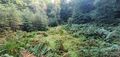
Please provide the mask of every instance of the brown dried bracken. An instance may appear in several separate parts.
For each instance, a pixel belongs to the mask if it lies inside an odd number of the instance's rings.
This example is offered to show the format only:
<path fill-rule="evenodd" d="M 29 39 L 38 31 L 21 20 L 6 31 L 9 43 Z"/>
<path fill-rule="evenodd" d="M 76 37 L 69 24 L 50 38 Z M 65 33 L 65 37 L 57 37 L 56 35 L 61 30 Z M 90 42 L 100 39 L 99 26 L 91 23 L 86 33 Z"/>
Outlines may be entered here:
<path fill-rule="evenodd" d="M 35 56 L 28 51 L 25 50 L 21 52 L 22 57 L 37 57 Z"/>

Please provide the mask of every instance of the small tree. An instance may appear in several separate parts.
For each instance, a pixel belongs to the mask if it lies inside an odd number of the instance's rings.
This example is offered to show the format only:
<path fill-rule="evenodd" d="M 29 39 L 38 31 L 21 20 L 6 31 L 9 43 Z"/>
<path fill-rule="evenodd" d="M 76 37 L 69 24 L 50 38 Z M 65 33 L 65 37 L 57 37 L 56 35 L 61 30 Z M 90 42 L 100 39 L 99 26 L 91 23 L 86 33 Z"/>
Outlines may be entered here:
<path fill-rule="evenodd" d="M 21 17 L 19 13 L 19 11 L 17 11 L 17 10 L 13 4 L 8 4 L 10 5 L 1 6 L 0 11 L 2 12 L 0 14 L 1 18 L 0 25 L 3 25 L 5 27 L 10 27 L 13 31 L 17 31 L 15 30 L 19 29 L 19 25 L 21 24 Z"/>

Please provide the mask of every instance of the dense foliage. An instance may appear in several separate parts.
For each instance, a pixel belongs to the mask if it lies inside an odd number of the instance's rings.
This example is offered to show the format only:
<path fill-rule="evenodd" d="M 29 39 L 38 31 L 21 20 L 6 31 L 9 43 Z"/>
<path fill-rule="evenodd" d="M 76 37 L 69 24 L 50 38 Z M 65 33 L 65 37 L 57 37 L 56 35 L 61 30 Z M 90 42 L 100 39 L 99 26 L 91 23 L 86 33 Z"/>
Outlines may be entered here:
<path fill-rule="evenodd" d="M 120 0 L 0 0 L 0 57 L 120 57 L 120 8 Z"/>
<path fill-rule="evenodd" d="M 51 26 L 56 26 L 62 24 L 71 23 L 78 24 L 85 23 L 89 23 L 95 21 L 97 23 L 103 23 L 113 25 L 118 25 L 119 21 L 120 23 L 119 16 L 120 12 L 119 8 L 120 8 L 118 0 L 111 1 L 105 0 L 99 1 L 101 0 L 72 0 L 68 2 L 66 1 L 68 0 L 57 0 L 52 3 L 50 1 L 44 0 L 46 1 L 38 0 L 4 0 L 6 1 L 2 0 L 0 2 L 0 8 L 1 14 L 0 12 L 1 20 L 0 25 L 2 31 L 2 28 L 9 27 L 13 30 L 19 29 L 18 27 L 20 26 L 22 30 L 26 31 L 39 30 L 46 30 L 48 25 Z M 113 5 L 110 5 L 111 4 Z"/>
<path fill-rule="evenodd" d="M 48 24 L 46 23 L 48 23 L 47 19 L 48 21 L 47 17 L 48 18 L 45 11 L 47 6 L 46 7 L 45 1 L 37 0 L 33 1 L 35 0 L 31 1 L 33 0 L 4 0 L 6 1 L 2 0 L 0 5 L 1 15 L 0 13 L 1 19 L 0 26 L 2 26 L 1 28 L 2 30 L 2 27 L 10 27 L 10 29 L 14 30 L 18 27 L 22 27 L 20 29 L 27 31 L 36 30 L 45 30 L 45 28 L 46 28 Z"/>

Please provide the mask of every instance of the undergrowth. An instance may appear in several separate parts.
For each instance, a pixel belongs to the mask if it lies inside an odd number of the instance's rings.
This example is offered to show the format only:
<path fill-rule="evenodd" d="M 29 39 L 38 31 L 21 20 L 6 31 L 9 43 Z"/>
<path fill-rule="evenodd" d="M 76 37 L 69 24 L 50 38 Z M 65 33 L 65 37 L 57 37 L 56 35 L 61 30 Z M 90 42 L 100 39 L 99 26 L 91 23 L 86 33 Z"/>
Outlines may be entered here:
<path fill-rule="evenodd" d="M 28 32 L 19 31 L 15 32 L 11 32 L 12 34 L 8 33 L 10 34 L 10 36 L 6 36 L 4 37 L 6 41 L 3 42 L 5 43 L 1 43 L 0 48 L 0 57 L 7 57 L 11 56 L 16 57 L 24 57 L 28 55 L 32 57 L 119 57 L 120 55 L 119 56 L 120 49 L 119 42 L 116 42 L 116 39 L 119 39 L 117 38 L 112 41 L 112 43 L 108 41 L 107 41 L 103 38 L 107 36 L 105 34 L 105 36 L 98 33 L 98 29 L 100 29 L 100 28 L 93 26 L 83 25 L 85 26 L 79 25 L 73 25 L 71 26 L 66 25 L 62 26 L 54 27 L 51 28 L 47 31 Z"/>

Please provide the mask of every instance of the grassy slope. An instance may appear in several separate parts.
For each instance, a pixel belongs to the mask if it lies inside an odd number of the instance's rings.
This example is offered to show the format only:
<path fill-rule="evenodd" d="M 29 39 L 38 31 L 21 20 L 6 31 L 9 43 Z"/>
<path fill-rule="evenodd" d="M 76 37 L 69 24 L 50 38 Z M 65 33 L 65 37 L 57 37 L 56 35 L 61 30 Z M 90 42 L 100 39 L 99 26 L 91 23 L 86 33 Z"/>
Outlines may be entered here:
<path fill-rule="evenodd" d="M 25 46 L 25 48 L 31 45 L 37 44 L 35 45 L 42 43 L 47 43 L 47 47 L 48 49 L 52 49 L 52 52 L 53 50 L 55 54 L 53 55 L 56 56 L 61 57 L 61 56 L 65 57 L 63 56 L 78 57 L 79 55 L 78 56 L 79 46 L 77 46 L 82 44 L 82 43 L 80 39 L 76 38 L 73 37 L 73 36 L 63 29 L 61 28 L 63 27 L 59 26 L 57 27 L 51 28 L 47 31 L 46 32 L 44 31 L 26 33 L 27 32 L 18 32 L 14 33 L 17 34 L 12 36 L 14 37 L 9 38 L 9 36 L 4 38 L 7 38 L 7 40 L 4 45 L 3 47 L 2 45 L 1 51 L 1 55 L 2 53 L 7 54 L 7 53 L 9 54 L 17 56 L 16 54 L 17 54 L 16 52 L 20 53 L 18 52 L 20 52 L 20 48 L 24 48 Z M 5 50 L 3 53 L 2 50 L 3 50 L 5 49 Z M 15 50 L 17 51 L 12 51 Z"/>

